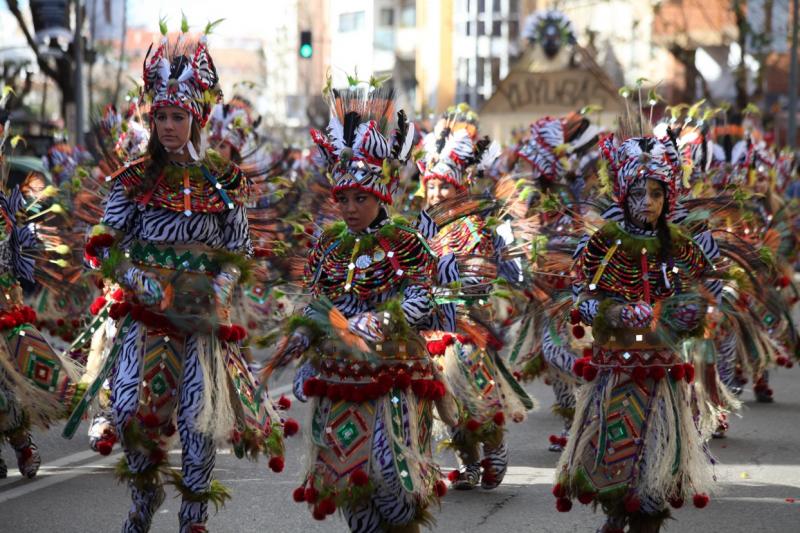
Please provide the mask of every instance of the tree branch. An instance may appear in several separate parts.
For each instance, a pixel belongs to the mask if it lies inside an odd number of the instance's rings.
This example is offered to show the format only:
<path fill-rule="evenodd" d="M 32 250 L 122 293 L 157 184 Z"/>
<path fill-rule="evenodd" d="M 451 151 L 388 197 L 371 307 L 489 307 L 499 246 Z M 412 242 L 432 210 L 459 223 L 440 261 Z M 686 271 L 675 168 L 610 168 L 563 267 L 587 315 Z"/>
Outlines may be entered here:
<path fill-rule="evenodd" d="M 48 65 L 39 54 L 38 47 L 25 22 L 19 7 L 17 0 L 7 0 L 7 4 L 9 9 L 16 19 L 25 37 L 37 60 L 38 65 L 46 75 L 54 79 L 58 76 L 57 72 Z"/>

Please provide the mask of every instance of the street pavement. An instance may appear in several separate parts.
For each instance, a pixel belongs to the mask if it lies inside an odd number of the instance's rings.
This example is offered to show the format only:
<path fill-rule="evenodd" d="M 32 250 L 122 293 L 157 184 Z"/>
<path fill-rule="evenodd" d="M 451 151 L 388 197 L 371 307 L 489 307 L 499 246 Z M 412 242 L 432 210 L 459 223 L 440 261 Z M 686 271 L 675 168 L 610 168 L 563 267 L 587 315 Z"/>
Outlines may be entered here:
<path fill-rule="evenodd" d="M 744 391 L 742 418 L 733 418 L 727 439 L 711 441 L 711 449 L 720 462 L 716 469 L 718 487 L 708 507 L 700 511 L 689 506 L 675 512 L 665 531 L 679 532 L 800 532 L 800 372 L 795 369 L 776 371 L 772 377 L 776 400 L 774 404 L 756 404 L 750 390 Z M 12 450 L 6 446 L 2 450 L 9 467 L 9 478 L 0 482 L 0 532 L 17 533 L 35 532 L 94 533 L 118 531 L 128 507 L 127 489 L 114 480 L 113 465 L 121 458 L 118 448 L 107 458 L 89 451 L 84 426 L 72 442 L 60 438 L 60 428 L 36 435 L 45 462 L 36 480 L 22 480 L 15 467 Z M 502 486 L 494 491 L 449 492 L 435 512 L 437 532 L 552 532 L 593 531 L 603 520 L 590 509 L 577 503 L 569 513 L 557 513 L 550 490 L 557 454 L 547 451 L 549 434 L 559 432 L 561 422 L 549 412 L 553 397 L 551 390 L 540 381 L 527 387 L 537 400 L 537 406 L 525 423 L 510 425 L 508 437 L 511 452 L 509 472 Z M 211 532 L 346 532 L 344 521 L 335 516 L 323 522 L 314 521 L 304 505 L 292 502 L 291 492 L 299 482 L 305 448 L 301 435 L 289 439 L 285 472 L 274 475 L 263 461 L 257 463 L 239 460 L 223 450 L 217 457 L 216 477 L 233 490 L 233 500 L 208 522 Z M 154 521 L 152 532 L 176 532 L 179 500 L 171 490 Z M 308 411 L 304 404 L 294 401 L 290 415 L 304 421 Z M 455 465 L 452 456 L 440 457 L 447 471 Z M 289 391 L 285 382 L 273 385 L 271 393 Z M 177 466 L 181 462 L 178 450 L 171 452 L 170 461 Z"/>

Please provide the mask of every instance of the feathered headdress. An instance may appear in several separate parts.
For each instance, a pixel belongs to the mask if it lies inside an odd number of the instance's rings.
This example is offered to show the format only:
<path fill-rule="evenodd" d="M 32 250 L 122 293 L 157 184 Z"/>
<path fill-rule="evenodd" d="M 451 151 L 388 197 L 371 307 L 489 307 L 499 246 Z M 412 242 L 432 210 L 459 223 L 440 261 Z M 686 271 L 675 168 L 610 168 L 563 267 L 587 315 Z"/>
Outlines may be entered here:
<path fill-rule="evenodd" d="M 462 103 L 447 110 L 438 121 L 433 132 L 426 135 L 423 141 L 424 157 L 418 162 L 423 184 L 432 178 L 446 181 L 461 191 L 470 187 L 475 170 L 487 169 L 500 154 L 499 144 L 491 142 L 487 136 L 478 140 L 478 115 L 466 104 Z"/>
<path fill-rule="evenodd" d="M 408 159 L 414 137 L 414 125 L 408 121 L 403 110 L 396 112 L 396 128 L 389 134 L 390 123 L 394 117 L 394 91 L 372 83 L 368 85 L 354 80 L 349 87 L 342 89 L 329 89 L 323 94 L 331 110 L 331 118 L 325 132 L 312 129 L 310 134 L 327 166 L 333 195 L 342 190 L 357 188 L 373 194 L 383 202 L 390 204 L 398 181 L 400 168 Z"/>
<path fill-rule="evenodd" d="M 214 106 L 209 119 L 209 140 L 212 145 L 227 143 L 231 145 L 240 155 L 253 129 L 253 122 L 248 108 L 243 105 L 241 100 L 235 99 L 230 102 Z"/>
<path fill-rule="evenodd" d="M 537 43 L 542 46 L 547 56 L 552 57 L 556 55 L 563 45 L 574 45 L 577 41 L 572 23 L 563 12 L 556 10 L 540 10 L 526 18 L 521 35 L 533 44 Z"/>
<path fill-rule="evenodd" d="M 78 166 L 91 161 L 91 156 L 87 151 L 80 147 L 73 147 L 66 143 L 62 142 L 55 144 L 48 149 L 46 156 L 43 157 L 43 162 L 45 166 L 51 174 L 57 186 L 69 180 L 73 177 Z"/>
<path fill-rule="evenodd" d="M 544 117 L 531 124 L 530 134 L 517 151 L 518 155 L 531 164 L 537 177 L 553 182 L 558 182 L 564 177 L 569 169 L 569 157 L 574 153 L 593 146 L 596 142 L 600 129 L 592 126 L 587 118 L 577 113 L 572 113 L 562 118 Z"/>
<path fill-rule="evenodd" d="M 179 107 L 190 113 L 201 127 L 205 126 L 213 106 L 221 97 L 216 69 L 207 47 L 207 36 L 216 23 L 209 23 L 200 38 L 195 42 L 189 42 L 186 36 L 189 28 L 184 17 L 181 26 L 181 32 L 173 44 L 168 41 L 166 23 L 162 20 L 160 24 L 162 39 L 156 51 L 151 55 L 152 44 L 145 57 L 143 67 L 143 96 L 145 101 L 150 103 L 150 116 L 159 108 L 169 106 Z"/>
<path fill-rule="evenodd" d="M 613 135 L 609 135 L 600 142 L 601 157 L 606 161 L 608 172 L 613 184 L 614 197 L 620 207 L 624 207 L 630 187 L 639 179 L 653 179 L 666 184 L 668 209 L 667 214 L 672 212 L 677 201 L 678 187 L 682 177 L 683 168 L 679 151 L 674 140 L 668 136 L 661 138 L 650 136 L 629 138 L 619 145 L 615 144 Z"/>

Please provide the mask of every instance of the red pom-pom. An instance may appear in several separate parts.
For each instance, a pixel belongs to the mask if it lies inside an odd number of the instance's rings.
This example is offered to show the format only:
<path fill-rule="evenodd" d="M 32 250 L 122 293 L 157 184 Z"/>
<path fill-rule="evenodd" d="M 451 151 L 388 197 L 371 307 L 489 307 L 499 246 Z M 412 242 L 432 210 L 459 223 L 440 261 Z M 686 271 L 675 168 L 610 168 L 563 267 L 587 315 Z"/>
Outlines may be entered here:
<path fill-rule="evenodd" d="M 597 367 L 592 365 L 588 364 L 583 368 L 583 377 L 586 381 L 591 382 L 596 378 L 598 371 Z"/>
<path fill-rule="evenodd" d="M 113 320 L 117 320 L 123 317 L 128 315 L 131 311 L 132 307 L 130 303 L 126 302 L 121 302 L 115 303 L 109 308 L 109 315 Z"/>
<path fill-rule="evenodd" d="M 558 444 L 560 439 L 560 437 L 556 435 L 552 434 L 549 437 L 549 442 L 552 444 Z"/>
<path fill-rule="evenodd" d="M 624 501 L 624 507 L 626 512 L 630 514 L 637 513 L 640 511 L 641 505 L 640 499 L 636 495 L 631 495 L 626 497 Z"/>
<path fill-rule="evenodd" d="M 142 417 L 142 422 L 145 427 L 150 428 L 155 428 L 160 425 L 160 421 L 157 415 L 153 413 L 148 413 Z"/>
<path fill-rule="evenodd" d="M 111 454 L 113 447 L 114 441 L 106 439 L 102 439 L 97 442 L 96 447 L 97 451 L 100 455 L 107 456 Z"/>
<path fill-rule="evenodd" d="M 560 512 L 569 512 L 572 507 L 572 501 L 565 497 L 561 497 L 556 500 L 556 509 Z"/>
<path fill-rule="evenodd" d="M 708 504 L 710 499 L 708 495 L 704 493 L 698 493 L 693 496 L 693 503 L 696 508 L 700 509 L 705 508 Z"/>
<path fill-rule="evenodd" d="M 568 442 L 568 438 L 563 436 L 558 438 L 558 443 L 562 448 L 566 447 Z"/>
<path fill-rule="evenodd" d="M 321 508 L 317 506 L 313 509 L 312 513 L 312 517 L 316 520 L 321 521 L 325 520 L 327 515 L 326 514 Z"/>
<path fill-rule="evenodd" d="M 104 306 L 106 305 L 107 301 L 104 297 L 100 296 L 94 300 L 90 306 L 90 313 L 93 315 L 97 315 Z"/>
<path fill-rule="evenodd" d="M 572 332 L 573 336 L 577 339 L 582 339 L 585 335 L 585 330 L 583 326 L 579 325 L 575 325 L 574 327 L 573 325 Z"/>
<path fill-rule="evenodd" d="M 458 479 L 459 478 L 459 474 L 458 470 L 453 470 L 448 473 L 448 479 L 451 483 L 455 483 Z"/>
<path fill-rule="evenodd" d="M 649 369 L 650 377 L 656 381 L 663 379 L 666 375 L 666 372 L 663 366 L 654 366 Z"/>
<path fill-rule="evenodd" d="M 149 458 L 150 462 L 157 465 L 165 461 L 167 454 L 161 447 L 157 447 L 150 451 Z"/>
<path fill-rule="evenodd" d="M 638 382 L 644 381 L 647 377 L 647 369 L 642 366 L 637 366 L 632 369 L 631 375 L 634 380 Z"/>
<path fill-rule="evenodd" d="M 445 496 L 447 492 L 447 487 L 445 483 L 441 480 L 437 480 L 434 485 L 434 489 L 436 494 L 439 498 L 441 498 Z"/>
<path fill-rule="evenodd" d="M 365 471 L 359 468 L 351 473 L 350 478 L 350 483 L 355 486 L 366 486 L 369 482 L 369 477 Z"/>
<path fill-rule="evenodd" d="M 577 308 L 573 308 L 570 312 L 570 322 L 572 325 L 576 325 L 580 324 L 581 320 L 581 316 L 579 311 Z"/>
<path fill-rule="evenodd" d="M 789 359 L 785 356 L 781 355 L 776 358 L 776 364 L 779 366 L 784 366 L 787 364 L 788 360 Z"/>
<path fill-rule="evenodd" d="M 305 501 L 305 488 L 301 486 L 301 487 L 296 488 L 293 492 L 293 500 L 298 503 L 301 503 Z"/>
<path fill-rule="evenodd" d="M 481 425 L 477 420 L 473 419 L 469 419 L 466 423 L 466 427 L 468 431 L 473 432 L 477 431 L 480 427 Z"/>
<path fill-rule="evenodd" d="M 670 368 L 670 372 L 671 378 L 675 381 L 679 381 L 685 378 L 685 370 L 684 365 L 679 363 L 674 365 Z"/>
<path fill-rule="evenodd" d="M 329 497 L 322 500 L 319 504 L 319 508 L 327 515 L 333 515 L 336 511 L 336 505 L 333 498 Z"/>
<path fill-rule="evenodd" d="M 694 366 L 690 363 L 684 363 L 684 370 L 685 374 L 684 377 L 687 383 L 693 383 L 695 376 L 695 370 Z"/>
<path fill-rule="evenodd" d="M 283 456 L 275 456 L 271 457 L 268 463 L 269 468 L 274 472 L 278 473 L 283 471 L 285 465 Z"/>
<path fill-rule="evenodd" d="M 291 399 L 290 399 L 284 395 L 281 395 L 277 403 L 278 407 L 283 410 L 287 410 L 291 408 L 292 403 Z"/>
<path fill-rule="evenodd" d="M 566 489 L 560 483 L 556 483 L 553 487 L 551 491 L 554 497 L 558 498 L 562 498 L 565 497 L 566 493 Z"/>
<path fill-rule="evenodd" d="M 678 496 L 669 499 L 669 502 L 672 508 L 678 509 L 681 508 L 684 504 L 684 500 L 682 497 Z"/>
<path fill-rule="evenodd" d="M 342 386 L 337 384 L 328 384 L 326 394 L 329 399 L 334 402 L 341 400 L 342 396 Z"/>
<path fill-rule="evenodd" d="M 594 500 L 595 496 L 595 493 L 587 492 L 586 493 L 582 493 L 578 496 L 578 500 L 581 504 L 586 505 L 590 503 Z"/>
<path fill-rule="evenodd" d="M 410 386 L 411 382 L 411 377 L 408 373 L 404 371 L 399 371 L 395 378 L 395 386 L 401 389 L 406 389 Z"/>
<path fill-rule="evenodd" d="M 295 435 L 299 430 L 299 425 L 297 421 L 289 417 L 284 423 L 284 435 L 288 437 Z"/>
<path fill-rule="evenodd" d="M 444 343 L 440 340 L 430 341 L 427 344 L 427 348 L 430 354 L 434 356 L 442 356 L 445 352 L 445 347 Z"/>
<path fill-rule="evenodd" d="M 317 490 L 313 487 L 307 487 L 305 490 L 304 497 L 305 501 L 311 504 L 316 503 L 319 495 Z"/>
<path fill-rule="evenodd" d="M 791 281 L 789 277 L 784 275 L 778 279 L 778 286 L 782 288 L 789 286 Z"/>
<path fill-rule="evenodd" d="M 493 420 L 496 425 L 500 426 L 504 425 L 505 421 L 505 417 L 503 412 L 501 411 L 497 411 L 493 417 Z"/>
<path fill-rule="evenodd" d="M 452 345 L 455 341 L 455 338 L 450 334 L 445 334 L 441 339 L 442 343 L 446 346 Z"/>
<path fill-rule="evenodd" d="M 787 361 L 785 365 L 783 366 L 788 369 L 793 368 L 795 362 L 790 359 L 787 359 Z"/>
<path fill-rule="evenodd" d="M 588 361 L 586 358 L 579 358 L 574 361 L 572 370 L 575 375 L 579 377 L 582 377 L 584 369 Z"/>

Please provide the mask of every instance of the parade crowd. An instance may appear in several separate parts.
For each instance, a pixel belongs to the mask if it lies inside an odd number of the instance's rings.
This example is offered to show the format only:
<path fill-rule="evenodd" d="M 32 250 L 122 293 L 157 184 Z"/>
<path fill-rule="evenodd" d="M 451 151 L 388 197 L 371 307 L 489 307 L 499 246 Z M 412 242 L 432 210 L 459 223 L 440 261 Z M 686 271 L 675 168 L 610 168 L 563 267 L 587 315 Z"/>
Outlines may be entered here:
<path fill-rule="evenodd" d="M 710 438 L 724 438 L 748 381 L 759 402 L 773 402 L 770 375 L 800 358 L 798 255 L 800 177 L 796 153 L 768 144 L 755 114 L 744 113 L 735 121 L 704 102 L 669 107 L 654 120 L 651 104 L 633 99 L 613 129 L 597 123 L 590 110 L 536 120 L 504 146 L 482 134 L 478 114 L 464 103 L 430 120 L 414 121 L 395 105 L 394 91 L 374 79 L 323 88 L 331 119 L 324 129 L 310 131 L 310 150 L 267 142 L 254 106 L 244 95 L 223 96 L 209 46 L 209 28 L 200 35 L 164 33 L 145 58 L 140 94 L 121 110 L 109 105 L 95 120 L 86 148 L 56 142 L 44 158 L 49 175 L 9 173 L 12 123 L 2 125 L 3 160 L 0 241 L 0 443 L 6 441 L 23 476 L 33 479 L 43 461 L 30 430 L 57 427 L 66 439 L 86 430 L 97 454 L 125 451 L 115 474 L 128 485 L 132 502 L 122 532 L 147 532 L 170 484 L 180 495 L 179 532 L 204 533 L 209 514 L 232 496 L 214 477 L 215 455 L 222 447 L 280 476 L 286 447 L 305 446 L 306 468 L 288 498 L 308 508 L 309 520 L 345 520 L 351 532 L 410 532 L 436 525 L 436 504 L 450 490 L 492 491 L 502 484 L 509 464 L 508 425 L 524 423 L 535 402 L 523 385 L 539 378 L 552 386 L 563 430 L 540 441 L 558 454 L 552 512 L 568 512 L 576 504 L 595 506 L 600 533 L 655 533 L 682 506 L 706 507 L 716 492 Z M 292 371 L 294 399 L 309 403 L 311 416 L 304 427 L 288 415 L 293 400 L 269 394 L 270 377 Z M 437 445 L 454 452 L 459 466 L 448 473 L 436 461 Z M 181 448 L 180 465 L 170 465 L 169 449 Z M 0 478 L 6 477 L 11 463 L 0 459 Z"/>

